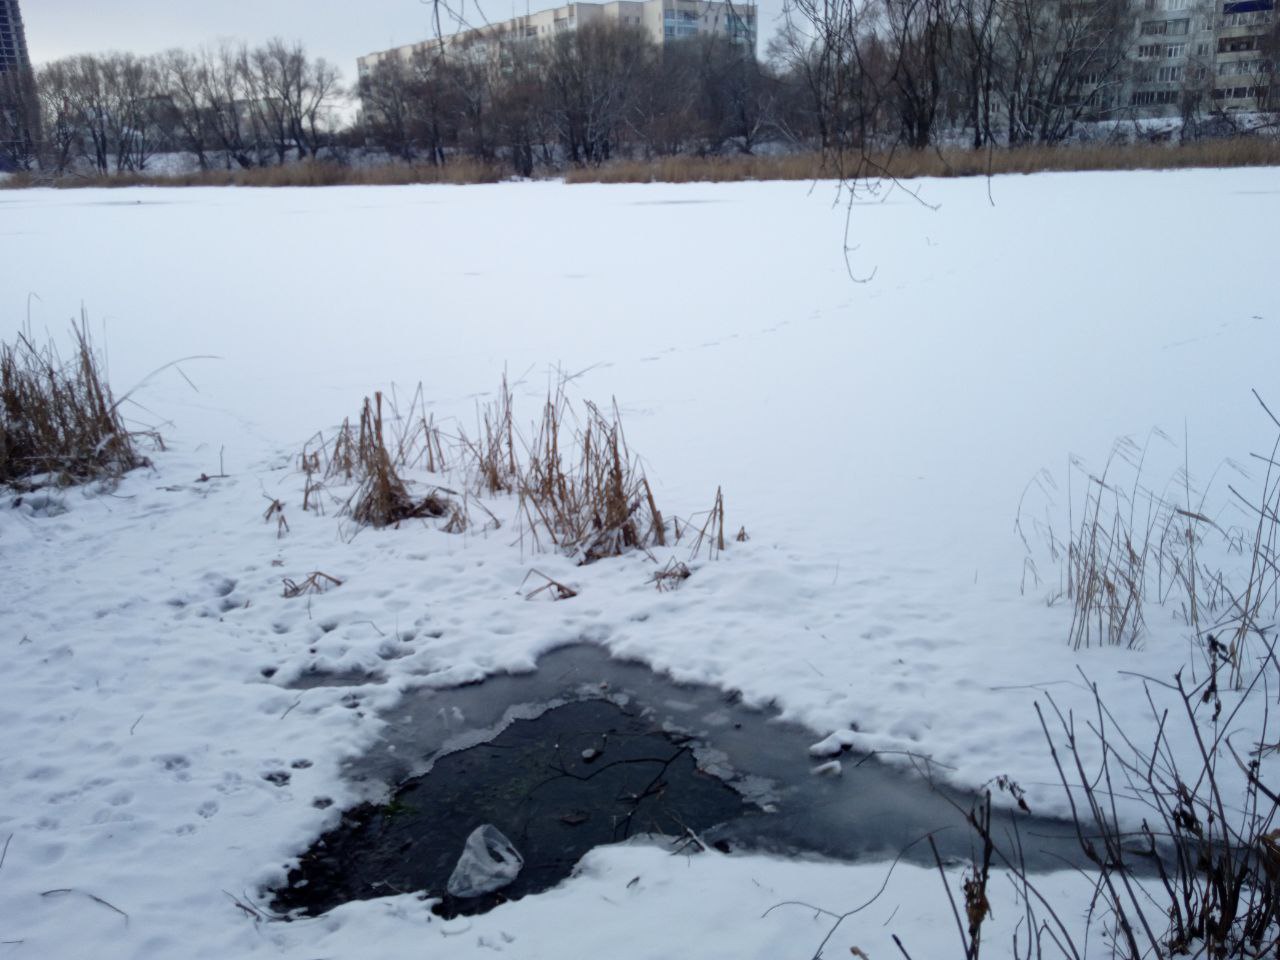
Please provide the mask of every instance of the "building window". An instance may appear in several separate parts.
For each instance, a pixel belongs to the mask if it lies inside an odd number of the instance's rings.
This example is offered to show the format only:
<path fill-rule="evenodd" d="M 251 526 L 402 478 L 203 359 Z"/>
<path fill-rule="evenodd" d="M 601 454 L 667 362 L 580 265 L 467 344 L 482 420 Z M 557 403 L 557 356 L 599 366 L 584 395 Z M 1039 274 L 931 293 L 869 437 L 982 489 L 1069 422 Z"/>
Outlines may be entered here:
<path fill-rule="evenodd" d="M 698 35 L 698 15 L 694 12 L 686 10 L 676 11 L 667 9 L 664 13 L 664 37 L 689 37 Z"/>
<path fill-rule="evenodd" d="M 1269 23 L 1272 16 L 1271 10 L 1269 8 L 1260 10 L 1238 11 L 1234 12 L 1230 11 L 1226 12 L 1220 23 L 1222 27 L 1229 27 L 1244 26 Z M 1228 7 L 1234 5 L 1228 3 Z"/>
<path fill-rule="evenodd" d="M 1267 72 L 1269 64 L 1265 60 L 1259 59 L 1227 62 L 1219 65 L 1218 76 L 1222 77 L 1261 74 Z"/>
<path fill-rule="evenodd" d="M 1218 53 L 1225 53 L 1251 51 L 1258 47 L 1259 36 L 1246 36 L 1244 37 L 1228 37 L 1220 38 L 1218 42 Z"/>
<path fill-rule="evenodd" d="M 1155 20 L 1141 22 L 1141 34 L 1147 36 L 1186 36 L 1189 31 L 1190 19 L 1181 19 L 1177 20 Z"/>
<path fill-rule="evenodd" d="M 1228 15 L 1249 13 L 1268 12 L 1274 9 L 1274 0 L 1226 0 L 1223 5 L 1223 13 Z"/>

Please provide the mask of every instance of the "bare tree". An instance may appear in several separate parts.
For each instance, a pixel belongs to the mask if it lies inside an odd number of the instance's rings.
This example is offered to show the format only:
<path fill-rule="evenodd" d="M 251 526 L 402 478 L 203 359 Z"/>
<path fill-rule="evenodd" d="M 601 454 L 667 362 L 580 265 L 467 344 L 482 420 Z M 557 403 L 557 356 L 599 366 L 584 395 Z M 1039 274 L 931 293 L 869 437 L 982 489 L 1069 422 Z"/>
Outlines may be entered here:
<path fill-rule="evenodd" d="M 835 174 L 843 180 L 853 172 L 845 161 L 851 161 L 854 169 L 864 166 L 867 149 L 884 129 L 885 85 L 894 72 L 894 52 L 875 31 L 875 9 L 856 0 L 793 0 L 787 11 L 788 24 L 783 34 L 793 67 L 801 71 L 813 105 L 821 150 L 832 160 Z"/>
<path fill-rule="evenodd" d="M 42 162 L 45 168 L 59 175 L 67 172 L 81 150 L 82 128 L 77 110 L 72 101 L 73 72 L 71 61 L 61 60 L 42 67 L 37 76 L 36 89 L 44 136 Z"/>
<path fill-rule="evenodd" d="M 545 45 L 517 41 L 503 46 L 501 53 L 502 82 L 498 88 L 493 108 L 497 138 L 510 161 L 516 174 L 525 177 L 532 176 L 536 162 L 550 163 L 553 159 L 552 144 L 554 133 L 542 104 L 546 72 Z"/>
<path fill-rule="evenodd" d="M 1070 135 L 1079 121 L 1091 115 L 1108 85 L 1113 84 L 1128 56 L 1130 22 L 1126 0 L 1069 0 L 1060 4 L 1046 4 L 1036 0 L 1004 0 L 1000 21 L 1002 33 L 999 87 L 1004 100 L 1009 144 L 1056 143 Z"/>
<path fill-rule="evenodd" d="M 225 41 L 216 50 L 205 49 L 200 53 L 201 65 L 199 75 L 201 86 L 200 95 L 207 111 L 207 120 L 213 140 L 222 151 L 226 168 L 231 170 L 233 162 L 244 170 L 264 161 L 263 149 L 260 139 L 254 135 L 253 119 L 248 106 L 248 89 L 241 66 L 240 50 Z"/>
<path fill-rule="evenodd" d="M 887 46 L 894 52 L 894 68 L 888 82 L 893 109 L 898 118 L 903 141 L 911 148 L 922 149 L 931 144 L 940 106 L 946 87 L 945 66 L 952 40 L 951 10 L 943 0 L 881 0 L 880 28 L 885 32 Z"/>
<path fill-rule="evenodd" d="M 330 133 L 330 110 L 340 90 L 338 70 L 322 58 L 311 60 L 300 43 L 289 44 L 278 37 L 263 46 L 252 49 L 242 48 L 238 58 L 238 65 L 248 98 L 248 110 L 256 128 L 262 132 L 274 151 L 278 163 L 285 163 L 291 150 L 296 151 L 297 159 L 315 158 Z"/>
<path fill-rule="evenodd" d="M 998 13 L 1000 0 L 951 0 L 954 32 L 951 51 L 954 73 L 963 88 L 968 124 L 972 132 L 972 146 L 978 150 L 993 140 L 992 122 L 998 35 L 1000 24 Z"/>
<path fill-rule="evenodd" d="M 206 94 L 210 85 L 208 74 L 209 62 L 185 50 L 175 49 L 163 54 L 158 63 L 161 84 L 171 104 L 174 124 L 181 135 L 183 147 L 195 155 L 202 171 L 210 168 L 209 149 L 214 136 L 211 124 L 211 109 Z"/>
<path fill-rule="evenodd" d="M 391 56 L 382 60 L 359 79 L 358 87 L 363 113 L 362 122 L 369 138 L 392 155 L 407 161 L 414 160 L 415 153 L 412 133 L 417 104 L 412 84 L 411 66 L 398 56 Z"/>
<path fill-rule="evenodd" d="M 648 58 L 654 54 L 654 46 L 644 31 L 637 27 L 588 24 L 575 31 L 559 34 L 551 40 L 547 69 L 547 84 L 550 112 L 568 159 L 575 164 L 597 164 L 609 160 L 623 136 L 624 123 Z"/>

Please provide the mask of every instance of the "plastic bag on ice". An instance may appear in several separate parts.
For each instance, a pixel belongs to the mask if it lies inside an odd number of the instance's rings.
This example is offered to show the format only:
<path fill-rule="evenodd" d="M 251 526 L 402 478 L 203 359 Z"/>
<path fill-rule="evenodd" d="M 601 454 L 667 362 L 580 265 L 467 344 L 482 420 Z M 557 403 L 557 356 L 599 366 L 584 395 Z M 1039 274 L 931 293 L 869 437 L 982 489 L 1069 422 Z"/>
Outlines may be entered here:
<path fill-rule="evenodd" d="M 505 887 L 516 879 L 523 865 L 523 858 L 507 838 L 494 825 L 486 824 L 477 828 L 468 836 L 461 856 L 447 883 L 447 890 L 450 895 L 461 898 L 477 897 Z"/>

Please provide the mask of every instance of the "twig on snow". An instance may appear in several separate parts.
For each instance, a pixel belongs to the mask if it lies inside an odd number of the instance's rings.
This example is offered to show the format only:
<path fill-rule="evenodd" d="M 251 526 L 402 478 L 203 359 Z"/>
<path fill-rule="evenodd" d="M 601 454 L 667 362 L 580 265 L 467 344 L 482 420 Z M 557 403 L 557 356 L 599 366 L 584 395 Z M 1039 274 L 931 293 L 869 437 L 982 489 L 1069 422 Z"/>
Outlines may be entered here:
<path fill-rule="evenodd" d="M 80 894 L 120 915 L 128 926 L 130 918 L 127 913 L 104 899 L 94 894 L 73 888 L 59 888 L 41 892 L 40 896 L 45 897 L 58 896 L 72 894 Z"/>

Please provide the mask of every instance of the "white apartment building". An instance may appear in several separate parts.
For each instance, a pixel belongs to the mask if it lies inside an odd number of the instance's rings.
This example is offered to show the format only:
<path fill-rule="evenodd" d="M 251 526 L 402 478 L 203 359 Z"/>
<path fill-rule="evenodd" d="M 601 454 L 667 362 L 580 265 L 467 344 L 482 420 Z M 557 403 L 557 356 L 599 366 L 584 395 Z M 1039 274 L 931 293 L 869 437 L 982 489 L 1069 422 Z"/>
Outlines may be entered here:
<path fill-rule="evenodd" d="M 1120 113 L 1130 109 L 1136 116 L 1177 116 L 1190 98 L 1200 98 L 1202 108 L 1213 110 L 1258 110 L 1277 103 L 1271 70 L 1274 66 L 1264 54 L 1265 38 L 1274 26 L 1275 0 L 1135 0 L 1132 44 L 1120 92 L 1111 106 Z"/>
<path fill-rule="evenodd" d="M 394 57 L 409 61 L 418 53 L 435 49 L 442 41 L 446 50 L 462 46 L 482 46 L 495 40 L 545 40 L 587 24 L 604 23 L 643 28 L 657 44 L 706 35 L 724 35 L 755 50 L 757 33 L 757 11 L 754 3 L 737 3 L 720 0 L 612 0 L 606 3 L 576 2 L 457 32 L 443 38 L 428 40 L 366 55 L 358 60 L 359 75 L 364 76 L 382 61 Z"/>

